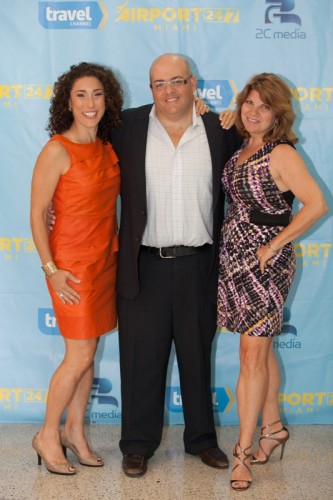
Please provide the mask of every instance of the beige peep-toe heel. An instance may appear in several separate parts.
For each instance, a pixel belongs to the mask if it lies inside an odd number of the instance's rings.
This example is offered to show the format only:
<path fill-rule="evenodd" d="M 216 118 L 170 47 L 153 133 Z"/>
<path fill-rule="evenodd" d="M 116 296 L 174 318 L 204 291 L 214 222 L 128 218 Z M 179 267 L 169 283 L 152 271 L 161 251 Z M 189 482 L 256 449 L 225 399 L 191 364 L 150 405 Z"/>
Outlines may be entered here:
<path fill-rule="evenodd" d="M 104 461 L 97 453 L 92 451 L 88 457 L 82 457 L 74 444 L 69 442 L 66 435 L 65 429 L 61 427 L 60 434 L 60 438 L 63 449 L 65 456 L 67 456 L 67 448 L 69 448 L 76 457 L 81 465 L 92 467 L 100 467 L 104 466 Z"/>
<path fill-rule="evenodd" d="M 45 466 L 50 473 L 62 475 L 72 475 L 76 474 L 76 470 L 74 466 L 69 462 L 67 460 L 63 463 L 59 464 L 55 464 L 48 461 L 45 457 L 40 447 L 38 440 L 38 433 L 36 433 L 32 441 L 32 448 L 36 451 L 38 459 L 38 465 L 40 465 L 44 462 Z"/>

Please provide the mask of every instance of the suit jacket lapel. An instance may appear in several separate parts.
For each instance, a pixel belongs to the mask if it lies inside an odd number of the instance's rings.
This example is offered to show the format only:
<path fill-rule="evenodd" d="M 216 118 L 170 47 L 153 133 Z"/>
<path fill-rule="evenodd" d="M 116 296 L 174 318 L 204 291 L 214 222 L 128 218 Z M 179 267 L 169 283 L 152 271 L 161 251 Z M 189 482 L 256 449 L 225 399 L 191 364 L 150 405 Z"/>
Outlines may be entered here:
<path fill-rule="evenodd" d="M 133 131 L 133 157 L 134 161 L 133 164 L 137 180 L 138 186 L 139 191 L 143 199 L 146 201 L 146 174 L 145 170 L 146 152 L 148 130 L 149 120 L 149 112 L 143 116 L 137 117 L 135 121 L 135 128 Z"/>
<path fill-rule="evenodd" d="M 212 166 L 213 190 L 213 209 L 215 210 L 217 203 L 218 203 L 221 186 L 222 160 L 221 152 L 222 146 L 222 142 L 219 136 L 222 132 L 218 129 L 218 125 L 215 120 L 210 120 L 206 114 L 202 116 L 204 123 L 205 127 L 211 156 Z"/>

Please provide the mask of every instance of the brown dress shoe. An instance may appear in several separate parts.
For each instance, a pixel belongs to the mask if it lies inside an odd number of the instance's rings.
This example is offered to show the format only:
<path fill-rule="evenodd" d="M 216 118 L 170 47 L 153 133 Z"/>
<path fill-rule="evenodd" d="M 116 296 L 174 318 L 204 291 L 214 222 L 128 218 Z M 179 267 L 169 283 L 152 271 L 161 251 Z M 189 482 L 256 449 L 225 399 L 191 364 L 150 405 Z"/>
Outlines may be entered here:
<path fill-rule="evenodd" d="M 128 454 L 123 456 L 122 465 L 123 470 L 126 475 L 130 477 L 138 477 L 142 476 L 146 473 L 147 469 L 147 459 L 143 455 L 135 454 Z"/>
<path fill-rule="evenodd" d="M 199 453 L 200 459 L 201 457 L 202 462 L 211 467 L 221 469 L 225 469 L 229 467 L 229 462 L 228 458 L 224 452 L 217 447 L 212 448 L 208 448 L 203 450 Z"/>

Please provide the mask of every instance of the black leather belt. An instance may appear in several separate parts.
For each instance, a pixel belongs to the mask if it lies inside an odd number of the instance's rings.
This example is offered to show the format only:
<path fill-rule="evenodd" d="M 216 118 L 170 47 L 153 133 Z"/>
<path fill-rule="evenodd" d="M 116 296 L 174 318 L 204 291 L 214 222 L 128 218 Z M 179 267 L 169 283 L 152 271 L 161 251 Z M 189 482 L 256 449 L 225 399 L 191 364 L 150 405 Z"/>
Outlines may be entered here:
<path fill-rule="evenodd" d="M 158 255 L 162 258 L 174 258 L 188 256 L 196 254 L 202 251 L 211 247 L 208 243 L 198 247 L 184 246 L 178 245 L 180 246 L 164 247 L 159 248 L 141 245 L 141 251 L 149 253 Z"/>

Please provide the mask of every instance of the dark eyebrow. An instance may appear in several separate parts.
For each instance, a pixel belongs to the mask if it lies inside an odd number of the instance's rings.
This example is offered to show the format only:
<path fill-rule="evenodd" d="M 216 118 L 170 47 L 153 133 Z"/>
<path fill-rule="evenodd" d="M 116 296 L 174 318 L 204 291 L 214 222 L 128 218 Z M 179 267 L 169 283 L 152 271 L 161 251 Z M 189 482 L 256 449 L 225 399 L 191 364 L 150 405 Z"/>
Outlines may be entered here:
<path fill-rule="evenodd" d="M 178 75 L 178 76 L 171 77 L 169 80 L 169 81 L 177 79 L 186 79 L 182 76 Z M 166 81 L 167 80 L 158 79 L 153 81 L 155 82 L 153 83 L 162 82 Z"/>
<path fill-rule="evenodd" d="M 101 87 L 99 88 L 93 89 L 93 92 L 101 90 L 103 91 L 104 90 L 103 87 Z M 78 89 L 76 90 L 74 91 L 76 92 L 86 92 L 86 89 Z"/>

